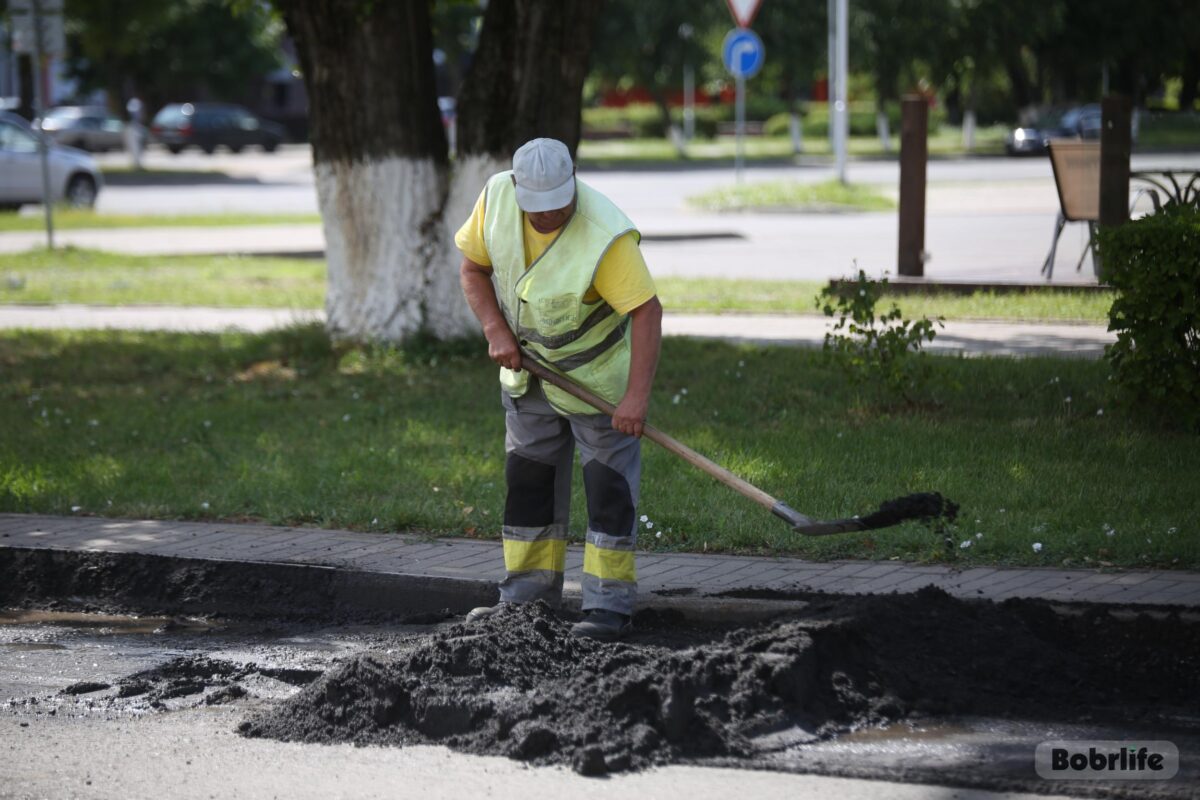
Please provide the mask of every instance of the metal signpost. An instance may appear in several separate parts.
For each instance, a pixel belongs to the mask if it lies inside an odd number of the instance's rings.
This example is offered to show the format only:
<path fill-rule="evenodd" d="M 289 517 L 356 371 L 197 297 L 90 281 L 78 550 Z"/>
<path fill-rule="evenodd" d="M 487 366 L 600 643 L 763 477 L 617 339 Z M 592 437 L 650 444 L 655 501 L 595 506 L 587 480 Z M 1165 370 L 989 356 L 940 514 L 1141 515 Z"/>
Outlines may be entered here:
<path fill-rule="evenodd" d="M 61 54 L 65 49 L 65 40 L 63 26 L 63 0 L 10 0 L 9 6 L 13 27 L 13 52 L 32 54 L 34 66 L 34 94 L 35 114 L 42 115 L 45 110 L 45 99 L 43 95 L 43 57 L 50 55 Z M 45 214 L 48 249 L 54 249 L 54 236 L 52 202 L 47 145 L 45 134 L 40 132 L 38 137 L 43 189 L 43 205 Z"/>
<path fill-rule="evenodd" d="M 846 169 L 847 155 L 848 117 L 848 0 L 835 0 L 836 9 L 835 56 L 836 83 L 834 97 L 834 116 L 832 120 L 834 133 L 834 142 L 838 179 L 843 184 L 847 183 Z"/>
<path fill-rule="evenodd" d="M 765 56 L 765 52 L 760 38 L 752 31 L 746 28 L 737 28 L 730 31 L 725 37 L 722 50 L 724 64 L 736 80 L 736 149 L 735 166 L 736 180 L 739 184 L 742 180 L 744 156 L 745 100 L 745 80 L 757 74 L 762 68 Z"/>

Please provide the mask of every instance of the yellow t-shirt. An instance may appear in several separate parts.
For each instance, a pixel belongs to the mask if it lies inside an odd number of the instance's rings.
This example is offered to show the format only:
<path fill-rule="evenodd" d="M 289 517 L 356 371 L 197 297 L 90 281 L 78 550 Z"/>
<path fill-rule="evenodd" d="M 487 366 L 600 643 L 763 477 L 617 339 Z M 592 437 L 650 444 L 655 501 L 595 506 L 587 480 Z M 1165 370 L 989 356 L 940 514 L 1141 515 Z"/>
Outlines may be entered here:
<path fill-rule="evenodd" d="M 585 302 L 592 303 L 601 298 L 620 314 L 627 314 L 655 296 L 656 288 L 637 243 L 635 235 L 631 232 L 618 238 L 602 258 L 597 268 L 592 286 L 584 297 Z M 478 198 L 470 217 L 455 234 L 455 244 L 468 259 L 482 266 L 491 267 L 491 260 L 486 249 L 484 226 L 485 189 Z M 522 214 L 526 268 L 536 260 L 556 237 L 559 231 L 542 234 L 532 227 L 527 215 Z"/>

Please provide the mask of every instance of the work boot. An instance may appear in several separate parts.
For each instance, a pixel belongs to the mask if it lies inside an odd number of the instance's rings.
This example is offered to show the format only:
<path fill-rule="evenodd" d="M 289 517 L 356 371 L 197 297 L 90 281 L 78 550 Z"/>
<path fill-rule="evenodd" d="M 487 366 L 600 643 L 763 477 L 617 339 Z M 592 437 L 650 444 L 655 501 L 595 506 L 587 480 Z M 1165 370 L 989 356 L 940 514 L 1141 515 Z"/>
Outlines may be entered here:
<path fill-rule="evenodd" d="M 606 641 L 613 640 L 624 636 L 632 632 L 632 622 L 630 616 L 603 609 L 591 609 L 586 612 L 585 619 L 571 627 L 571 635 L 578 638 L 589 638 Z"/>
<path fill-rule="evenodd" d="M 470 623 L 478 621 L 495 615 L 506 609 L 509 606 L 514 604 L 503 601 L 493 606 L 485 606 L 477 607 L 468 612 L 465 617 L 465 622 Z"/>

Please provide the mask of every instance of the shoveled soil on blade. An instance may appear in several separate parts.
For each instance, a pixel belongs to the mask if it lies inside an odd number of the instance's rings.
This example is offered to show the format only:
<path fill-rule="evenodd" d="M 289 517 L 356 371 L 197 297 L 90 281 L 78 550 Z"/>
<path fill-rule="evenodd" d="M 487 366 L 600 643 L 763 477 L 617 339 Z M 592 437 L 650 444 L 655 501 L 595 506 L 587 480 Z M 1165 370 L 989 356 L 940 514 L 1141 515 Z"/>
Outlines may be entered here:
<path fill-rule="evenodd" d="M 973 714 L 1041 720 L 1112 720 L 1188 726 L 1200 709 L 1200 623 L 1171 612 L 1139 615 L 1083 605 L 1061 613 L 1043 601 L 962 601 L 931 587 L 910 595 L 818 598 L 795 618 L 729 632 L 723 639 L 690 649 L 667 649 L 646 644 L 607 644 L 571 639 L 568 626 L 543 605 L 517 607 L 472 625 L 453 625 L 398 656 L 369 652 L 341 664 L 290 699 L 245 721 L 238 730 L 247 735 L 298 741 L 392 744 L 439 743 L 470 752 L 504 755 L 540 764 L 568 764 L 583 774 L 600 774 L 683 760 L 711 758 L 740 759 L 851 730 L 930 715 Z"/>

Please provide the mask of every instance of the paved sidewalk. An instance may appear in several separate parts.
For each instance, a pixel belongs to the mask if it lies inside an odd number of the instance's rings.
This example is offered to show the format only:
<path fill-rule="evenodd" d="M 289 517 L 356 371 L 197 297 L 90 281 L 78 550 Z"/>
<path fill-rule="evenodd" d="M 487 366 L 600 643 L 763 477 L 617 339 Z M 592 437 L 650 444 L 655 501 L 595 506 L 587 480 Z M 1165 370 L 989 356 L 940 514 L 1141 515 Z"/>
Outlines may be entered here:
<path fill-rule="evenodd" d="M 319 310 L 148 306 L 120 307 L 72 305 L 41 306 L 0 305 L 0 328 L 165 330 L 191 332 L 218 331 L 232 328 L 258 332 L 299 322 L 323 321 L 325 315 Z M 1100 325 L 1040 324 L 948 321 L 927 351 L 969 355 L 1101 357 L 1106 344 L 1115 341 L 1115 336 Z M 789 344 L 820 347 L 832 322 L 828 317 L 812 315 L 666 314 L 662 329 L 667 336 L 684 336 L 760 343 Z"/>
<path fill-rule="evenodd" d="M 371 574 L 492 583 L 503 577 L 501 548 L 498 542 L 257 525 L 0 514 L 0 547 L 132 553 L 251 563 L 313 565 Z M 808 590 L 850 594 L 912 592 L 931 584 L 961 598 L 1042 598 L 1055 601 L 1200 607 L 1200 573 L 1147 570 L 1113 571 L 979 567 L 960 570 L 942 566 L 926 566 L 897 562 L 858 561 L 808 562 L 801 559 L 694 554 L 640 553 L 637 560 L 641 596 L 689 589 L 702 596 L 747 589 Z M 583 548 L 571 545 L 567 555 L 566 591 L 578 595 Z"/>

